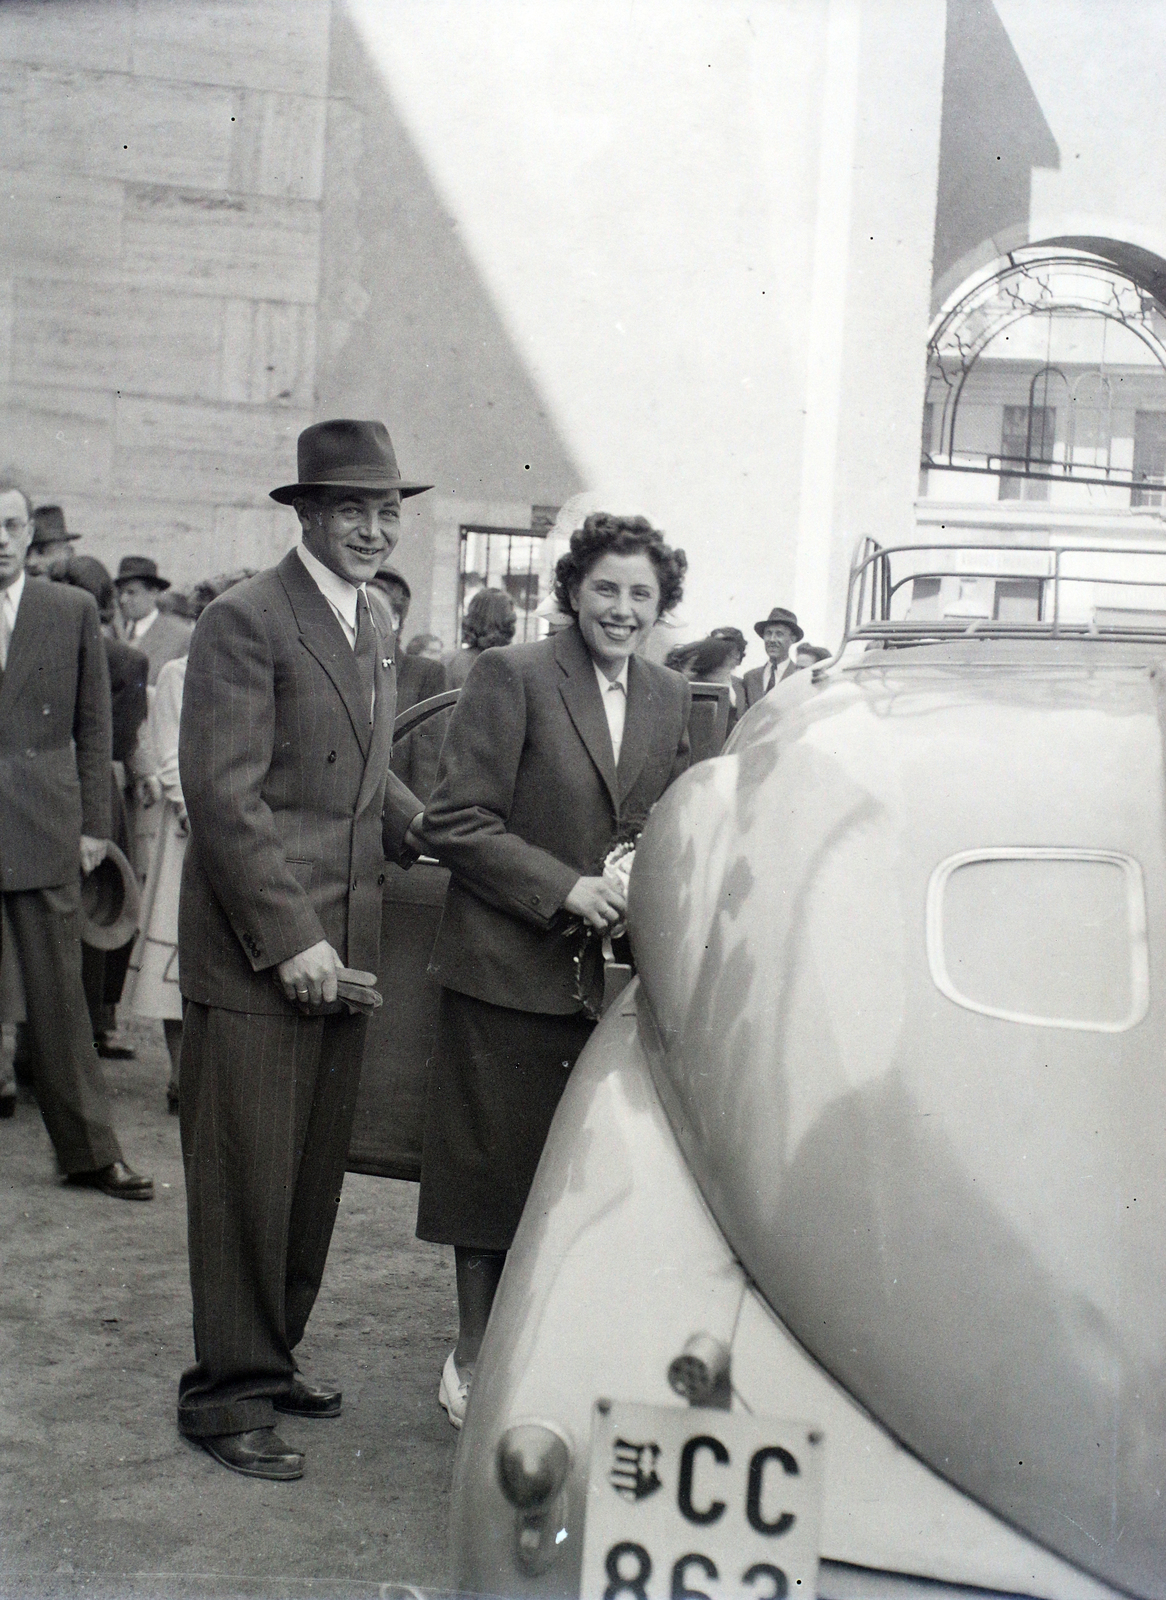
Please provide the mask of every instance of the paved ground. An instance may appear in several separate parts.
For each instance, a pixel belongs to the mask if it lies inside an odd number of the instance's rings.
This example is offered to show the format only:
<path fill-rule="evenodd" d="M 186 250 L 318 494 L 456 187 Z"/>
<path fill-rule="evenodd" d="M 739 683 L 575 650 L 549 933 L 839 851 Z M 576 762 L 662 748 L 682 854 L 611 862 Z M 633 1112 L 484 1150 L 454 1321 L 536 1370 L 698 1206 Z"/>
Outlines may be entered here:
<path fill-rule="evenodd" d="M 416 1186 L 360 1176 L 348 1176 L 321 1295 L 299 1354 L 305 1372 L 343 1384 L 343 1417 L 317 1424 L 281 1419 L 283 1437 L 308 1452 L 306 1475 L 293 1485 L 258 1483 L 226 1471 L 178 1437 L 174 1424 L 176 1381 L 192 1354 L 185 1242 L 185 1205 L 177 1122 L 164 1111 L 164 1049 L 159 1025 L 142 1024 L 135 1035 L 140 1061 L 107 1070 L 127 1160 L 156 1179 L 157 1198 L 148 1205 L 61 1187 L 37 1108 L 23 1096 L 14 1120 L 0 1123 L 0 1596 L 12 1600 L 82 1595 L 97 1600 L 393 1595 L 399 1585 L 444 1586 L 448 1488 L 456 1439 L 436 1401 L 436 1381 L 456 1328 L 451 1253 L 413 1238 Z"/>

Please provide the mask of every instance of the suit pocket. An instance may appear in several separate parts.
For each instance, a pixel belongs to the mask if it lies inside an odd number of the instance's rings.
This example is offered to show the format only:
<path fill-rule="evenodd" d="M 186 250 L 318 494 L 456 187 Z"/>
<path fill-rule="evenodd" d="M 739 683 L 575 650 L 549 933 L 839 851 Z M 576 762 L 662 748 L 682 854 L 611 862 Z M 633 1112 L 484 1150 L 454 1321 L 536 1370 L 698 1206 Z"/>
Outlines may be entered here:
<path fill-rule="evenodd" d="M 286 865 L 301 887 L 306 891 L 310 890 L 315 870 L 315 861 L 287 857 Z"/>

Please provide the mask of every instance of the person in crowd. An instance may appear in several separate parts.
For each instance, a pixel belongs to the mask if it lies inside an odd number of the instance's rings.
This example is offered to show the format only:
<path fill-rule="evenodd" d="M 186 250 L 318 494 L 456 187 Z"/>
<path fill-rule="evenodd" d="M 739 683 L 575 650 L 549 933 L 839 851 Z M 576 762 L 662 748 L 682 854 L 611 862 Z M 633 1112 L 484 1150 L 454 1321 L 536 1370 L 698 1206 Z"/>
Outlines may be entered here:
<path fill-rule="evenodd" d="M 732 640 L 711 635 L 703 639 L 673 648 L 665 659 L 665 666 L 680 673 L 690 682 L 723 684 L 731 688 L 733 675 L 732 670 L 737 658 L 736 645 Z M 737 720 L 736 708 L 731 698 L 727 731 L 731 731 Z"/>
<path fill-rule="evenodd" d="M 432 633 L 417 633 L 412 636 L 405 647 L 405 654 L 409 656 L 419 656 L 440 662 L 444 655 L 444 643 L 440 636 Z"/>
<path fill-rule="evenodd" d="M 767 659 L 766 665 L 747 672 L 743 680 L 747 705 L 751 706 L 772 690 L 777 683 L 797 670 L 796 664 L 791 655 L 792 646 L 804 637 L 794 612 L 782 607 L 774 607 L 766 618 L 756 623 L 754 630 L 764 643 Z"/>
<path fill-rule="evenodd" d="M 154 801 L 161 806 L 160 826 L 143 894 L 139 929 L 130 960 L 127 1003 L 135 1016 L 162 1021 L 169 1062 L 169 1077 L 166 1094 L 168 1112 L 178 1115 L 182 1032 L 182 1003 L 178 962 L 178 909 L 182 870 L 189 830 L 178 765 L 179 733 L 187 657 L 182 656 L 162 664 L 149 711 L 148 744 L 153 768 L 150 782 L 158 786 Z M 185 613 L 193 622 L 209 602 L 255 572 L 243 569 L 199 582 L 186 600 Z"/>
<path fill-rule="evenodd" d="M 33 535 L 25 560 L 25 571 L 29 576 L 55 578 L 62 576 L 73 558 L 72 545 L 82 536 L 68 531 L 62 507 L 55 504 L 44 504 L 35 508 L 33 515 Z"/>
<path fill-rule="evenodd" d="M 29 496 L 13 479 L 2 479 L 0 491 L 0 885 L 5 930 L 14 944 L 30 1035 L 32 1087 L 62 1171 L 70 1181 L 122 1199 L 152 1199 L 153 1183 L 127 1166 L 113 1127 L 109 1096 L 93 1041 L 82 978 L 80 927 L 80 879 L 103 861 L 109 843 L 112 746 L 109 676 L 96 605 L 89 594 L 69 585 L 26 579 L 23 563 L 33 534 Z"/>
<path fill-rule="evenodd" d="M 399 641 L 411 602 L 411 591 L 405 578 L 391 566 L 384 566 L 369 585 L 370 600 L 375 606 L 383 603 L 386 626 L 396 642 L 397 715 L 422 701 L 442 693 L 446 688 L 445 672 L 440 660 L 400 651 Z M 432 791 L 446 723 L 445 715 L 437 715 L 401 739 L 394 740 L 390 769 L 424 802 Z"/>
<path fill-rule="evenodd" d="M 402 498 L 430 487 L 403 479 L 383 423 L 334 419 L 305 428 L 298 438 L 298 481 L 271 492 L 299 518 L 303 539 L 277 565 L 219 595 L 201 615 L 188 653 L 179 741 L 179 774 L 190 829 L 180 894 L 178 947 L 183 1016 L 180 1128 L 186 1178 L 195 1357 L 179 1384 L 178 1428 L 222 1465 L 248 1476 L 284 1480 L 301 1477 L 304 1458 L 275 1432 L 276 1411 L 307 1419 L 338 1415 L 340 1390 L 302 1377 L 294 1359 L 321 1281 L 343 1181 L 367 1024 L 367 990 L 377 971 L 385 857 L 406 865 L 415 854 L 406 841 L 421 804 L 388 769 L 396 695 L 392 642 L 378 632 L 365 588 L 399 540 Z"/>
<path fill-rule="evenodd" d="M 149 661 L 148 689 L 153 693 L 163 663 L 187 654 L 193 624 L 177 614 L 161 612 L 157 604 L 159 596 L 170 589 L 170 581 L 159 575 L 156 563 L 148 557 L 132 555 L 122 558 L 114 581 L 123 625 L 123 638 L 145 653 Z M 154 800 L 155 788 L 151 781 L 152 761 L 143 730 L 139 742 L 128 762 L 128 793 L 131 846 L 130 858 L 143 885 L 155 850 L 161 813 Z"/>
<path fill-rule="evenodd" d="M 193 627 L 188 620 L 173 613 L 163 613 L 158 606 L 159 594 L 171 588 L 170 580 L 159 575 L 156 563 L 151 558 L 130 555 L 121 559 L 114 582 L 124 627 L 124 637 L 147 655 L 150 664 L 149 685 L 155 686 L 163 662 L 187 654 Z"/>
<path fill-rule="evenodd" d="M 735 627 L 724 626 L 711 629 L 710 637 L 727 639 L 734 643 L 735 655 L 730 681 L 733 696 L 734 720 L 739 719 L 748 707 L 743 677 L 738 674 L 747 652 L 747 641 L 743 633 Z"/>
<path fill-rule="evenodd" d="M 111 687 L 112 732 L 111 807 L 113 842 L 128 856 L 130 852 L 129 826 L 125 801 L 126 763 L 134 752 L 148 710 L 147 685 L 149 662 L 143 652 L 119 639 L 114 632 L 115 594 L 112 579 L 105 566 L 94 558 L 78 555 L 63 569 L 60 579 L 93 594 L 101 622 Z M 121 1002 L 133 939 L 118 950 L 103 951 L 83 943 L 83 975 L 97 1052 L 103 1059 L 132 1060 L 136 1054 L 117 1026 L 117 1005 Z"/>
<path fill-rule="evenodd" d="M 803 670 L 813 667 L 823 660 L 829 659 L 831 653 L 827 648 L 811 644 L 805 641 L 798 643 L 794 656 L 796 670 Z"/>
<path fill-rule="evenodd" d="M 468 605 L 462 624 L 462 648 L 446 658 L 444 665 L 448 688 L 460 688 L 464 684 L 471 668 L 485 649 L 509 645 L 513 640 L 517 625 L 517 612 L 511 597 L 503 590 L 485 588 L 476 592 Z"/>
<path fill-rule="evenodd" d="M 428 1088 L 417 1231 L 422 1239 L 454 1245 L 460 1333 L 441 1375 L 438 1399 L 459 1427 L 491 1304 L 551 1121 L 571 1069 L 593 1028 L 581 989 L 579 957 L 586 929 L 604 935 L 625 916 L 624 893 L 601 875 L 611 845 L 639 828 L 663 790 L 688 766 L 689 687 L 683 678 L 636 655 L 645 635 L 682 597 L 685 561 L 643 517 L 588 516 L 556 568 L 555 596 L 573 624 L 545 641 L 478 653 L 451 720 L 421 831 L 424 847 L 452 871 L 430 970 L 442 987 L 437 1042 Z"/>

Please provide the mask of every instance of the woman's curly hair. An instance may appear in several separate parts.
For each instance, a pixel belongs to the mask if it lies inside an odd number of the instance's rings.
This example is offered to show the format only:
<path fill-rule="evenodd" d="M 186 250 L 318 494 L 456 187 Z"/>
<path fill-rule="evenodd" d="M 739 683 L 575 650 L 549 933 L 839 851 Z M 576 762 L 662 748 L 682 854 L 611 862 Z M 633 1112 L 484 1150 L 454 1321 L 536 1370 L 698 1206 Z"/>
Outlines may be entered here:
<path fill-rule="evenodd" d="M 682 600 L 687 561 L 683 549 L 671 549 L 664 541 L 663 535 L 642 516 L 623 517 L 600 512 L 588 515 L 581 528 L 572 533 L 569 549 L 556 563 L 554 591 L 557 604 L 564 613 L 571 614 L 577 609 L 571 602 L 571 590 L 576 590 L 591 569 L 606 554 L 627 555 L 644 553 L 651 560 L 656 572 L 660 590 L 659 617 L 670 611 Z"/>
<path fill-rule="evenodd" d="M 513 599 L 503 590 L 484 588 L 475 593 L 471 599 L 462 622 L 462 642 L 469 647 L 479 650 L 511 644 L 517 625 L 517 614 Z"/>

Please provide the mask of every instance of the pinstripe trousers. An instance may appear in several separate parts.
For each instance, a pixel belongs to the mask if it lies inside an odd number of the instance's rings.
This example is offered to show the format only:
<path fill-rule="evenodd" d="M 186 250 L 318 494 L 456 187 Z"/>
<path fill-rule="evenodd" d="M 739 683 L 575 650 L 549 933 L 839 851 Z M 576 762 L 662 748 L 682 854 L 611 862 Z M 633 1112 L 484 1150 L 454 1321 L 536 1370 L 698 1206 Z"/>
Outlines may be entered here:
<path fill-rule="evenodd" d="M 181 1133 L 188 1203 L 188 1236 L 196 1361 L 179 1380 L 178 1427 L 190 1438 L 239 1432 L 274 1424 L 273 1398 L 289 1388 L 296 1369 L 293 1356 L 320 1286 L 340 1197 L 368 1018 L 345 1015 L 320 1017 L 244 1014 L 188 1002 L 185 1014 L 181 1066 Z"/>

